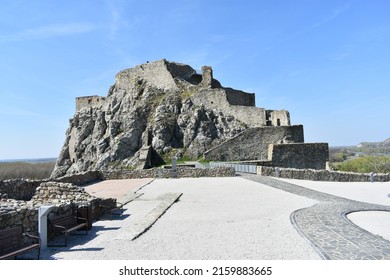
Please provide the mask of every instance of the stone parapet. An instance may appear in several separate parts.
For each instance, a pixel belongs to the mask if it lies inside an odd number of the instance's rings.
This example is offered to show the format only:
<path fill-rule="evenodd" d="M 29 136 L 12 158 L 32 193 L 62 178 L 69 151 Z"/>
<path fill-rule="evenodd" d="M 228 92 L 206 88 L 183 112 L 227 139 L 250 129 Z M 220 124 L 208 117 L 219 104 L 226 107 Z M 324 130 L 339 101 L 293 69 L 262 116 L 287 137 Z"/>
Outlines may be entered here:
<path fill-rule="evenodd" d="M 367 173 L 361 174 L 363 173 L 342 172 L 336 171 L 322 170 L 306 169 L 284 168 L 279 167 L 257 166 L 257 174 L 264 176 L 281 177 L 279 178 L 296 179 L 316 181 L 323 181 L 346 182 L 370 182 L 371 178 L 371 174 Z M 389 174 L 374 174 L 374 182 L 386 182 L 390 181 L 390 177 Z"/>
<path fill-rule="evenodd" d="M 102 174 L 103 179 L 107 180 L 122 179 L 148 178 L 172 178 L 172 169 L 156 168 L 151 169 L 139 170 L 123 170 L 103 171 Z M 177 169 L 177 177 L 182 178 L 195 177 L 193 178 L 202 177 L 231 177 L 235 176 L 234 168 L 227 167 L 207 168 L 196 168 L 180 167 L 180 165 Z"/>

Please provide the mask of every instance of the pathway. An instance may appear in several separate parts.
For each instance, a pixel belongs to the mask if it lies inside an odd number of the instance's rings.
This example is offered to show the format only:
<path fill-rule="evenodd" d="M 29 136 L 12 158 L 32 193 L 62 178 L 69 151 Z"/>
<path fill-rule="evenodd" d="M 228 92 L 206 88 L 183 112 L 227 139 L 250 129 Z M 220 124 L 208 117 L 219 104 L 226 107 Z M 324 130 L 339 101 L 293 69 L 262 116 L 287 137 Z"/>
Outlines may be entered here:
<path fill-rule="evenodd" d="M 349 221 L 345 216 L 349 213 L 359 211 L 390 211 L 390 207 L 356 201 L 316 191 L 272 178 L 255 175 L 248 175 L 246 174 L 241 176 L 252 181 L 260 183 L 285 191 L 319 201 L 319 203 L 312 206 L 294 211 L 291 215 L 291 221 L 300 234 L 310 242 L 317 250 L 324 259 L 351 259 L 355 260 L 360 259 L 367 260 L 390 259 L 390 241 L 366 231 Z"/>

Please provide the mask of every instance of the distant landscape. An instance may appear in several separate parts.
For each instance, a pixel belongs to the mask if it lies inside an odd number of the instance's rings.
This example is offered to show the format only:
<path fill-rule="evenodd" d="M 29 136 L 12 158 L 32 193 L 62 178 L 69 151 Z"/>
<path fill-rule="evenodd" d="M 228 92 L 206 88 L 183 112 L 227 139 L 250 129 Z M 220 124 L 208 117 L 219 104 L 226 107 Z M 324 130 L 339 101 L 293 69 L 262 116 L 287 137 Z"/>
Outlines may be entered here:
<path fill-rule="evenodd" d="M 331 147 L 329 152 L 331 166 L 334 170 L 350 172 L 367 173 L 371 172 L 378 173 L 390 173 L 390 138 L 382 142 L 363 142 L 355 146 L 335 147 Z"/>
<path fill-rule="evenodd" d="M 363 142 L 355 146 L 330 147 L 329 152 L 329 157 L 332 169 L 340 171 L 363 173 L 367 173 L 371 172 L 378 173 L 390 173 L 390 138 L 382 142 Z M 32 179 L 40 179 L 49 178 L 55 166 L 56 158 L 42 158 L 39 159 L 0 160 L 0 180 L 19 178 Z"/>
<path fill-rule="evenodd" d="M 0 160 L 0 180 L 13 179 L 17 178 L 32 179 L 40 179 L 49 178 L 54 168 L 56 159 L 54 158 L 44 158 L 42 159 L 31 159 L 9 160 Z"/>

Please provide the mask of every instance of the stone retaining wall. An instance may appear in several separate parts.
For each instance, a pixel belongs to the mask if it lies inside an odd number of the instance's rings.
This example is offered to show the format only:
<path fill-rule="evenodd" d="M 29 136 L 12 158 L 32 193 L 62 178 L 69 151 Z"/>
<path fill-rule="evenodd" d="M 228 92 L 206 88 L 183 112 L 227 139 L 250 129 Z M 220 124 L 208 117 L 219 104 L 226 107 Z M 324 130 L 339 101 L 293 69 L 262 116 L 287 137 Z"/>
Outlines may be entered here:
<path fill-rule="evenodd" d="M 126 170 L 104 171 L 102 173 L 102 179 L 106 180 L 123 179 L 148 178 L 169 178 L 173 177 L 171 169 L 153 168 L 152 169 L 136 170 Z M 182 167 L 179 166 L 177 169 L 177 178 L 192 177 L 196 178 L 199 177 L 231 177 L 235 176 L 234 168 L 228 167 L 221 167 L 204 169 L 200 168 L 196 168 Z"/>
<path fill-rule="evenodd" d="M 325 181 L 348 182 L 370 182 L 371 179 L 370 174 L 355 173 L 349 172 L 343 172 L 323 170 L 304 169 L 284 168 L 277 167 L 257 166 L 257 174 L 265 176 L 270 176 L 283 178 L 296 179 L 308 180 L 317 181 Z M 374 174 L 374 182 L 386 182 L 390 181 L 390 178 L 389 174 Z M 278 169 L 278 172 L 275 170 Z"/>

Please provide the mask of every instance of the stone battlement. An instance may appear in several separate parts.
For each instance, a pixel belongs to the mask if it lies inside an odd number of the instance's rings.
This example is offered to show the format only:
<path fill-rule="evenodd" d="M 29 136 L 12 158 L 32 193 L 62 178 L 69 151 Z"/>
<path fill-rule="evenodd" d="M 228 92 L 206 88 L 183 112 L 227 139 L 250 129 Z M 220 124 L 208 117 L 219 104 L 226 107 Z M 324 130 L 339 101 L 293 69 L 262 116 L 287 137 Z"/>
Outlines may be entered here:
<path fill-rule="evenodd" d="M 105 103 L 106 99 L 106 98 L 101 96 L 93 95 L 94 96 L 90 96 L 76 97 L 76 110 L 77 112 L 87 108 L 94 108 L 102 106 Z"/>

